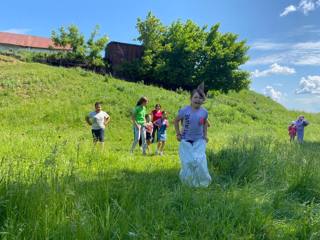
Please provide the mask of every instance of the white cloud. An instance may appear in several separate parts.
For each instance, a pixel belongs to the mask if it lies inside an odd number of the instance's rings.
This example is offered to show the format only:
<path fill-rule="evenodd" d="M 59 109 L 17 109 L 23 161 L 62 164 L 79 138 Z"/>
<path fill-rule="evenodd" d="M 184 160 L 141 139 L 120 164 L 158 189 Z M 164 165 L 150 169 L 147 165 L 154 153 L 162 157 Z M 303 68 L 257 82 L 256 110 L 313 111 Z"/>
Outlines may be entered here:
<path fill-rule="evenodd" d="M 315 10 L 315 8 L 319 6 L 320 2 L 319 0 L 301 0 L 299 4 L 299 7 L 298 8 L 306 15 L 311 11 Z"/>
<path fill-rule="evenodd" d="M 301 36 L 306 37 L 308 34 L 309 38 L 310 36 L 313 38 L 318 38 L 320 35 L 320 28 L 315 25 L 308 24 L 306 25 L 298 26 L 293 29 L 295 30 L 291 30 L 287 32 L 285 32 L 283 33 L 287 36 L 285 37 L 293 37 L 293 38 L 297 36 Z"/>
<path fill-rule="evenodd" d="M 320 6 L 320 0 L 300 0 L 299 4 L 297 6 L 291 5 L 287 6 L 284 10 L 280 15 L 281 17 L 286 16 L 290 13 L 293 12 L 297 11 L 301 11 L 304 15 L 308 15 L 309 12 L 313 11 L 318 7 Z"/>
<path fill-rule="evenodd" d="M 13 29 L 2 30 L 1 32 L 15 33 L 20 34 L 25 34 L 31 31 L 31 29 L 25 28 L 20 28 L 22 29 L 16 28 L 11 28 Z"/>
<path fill-rule="evenodd" d="M 320 66 L 320 41 L 315 42 L 309 42 L 291 43 L 283 44 L 285 43 L 278 44 L 278 46 L 282 45 L 283 47 L 276 52 L 265 56 L 259 57 L 251 60 L 246 64 L 251 65 L 260 65 L 277 63 L 280 64 L 301 65 Z M 268 50 L 270 49 L 266 49 L 266 51 Z M 278 43 L 273 43 L 276 44 Z"/>
<path fill-rule="evenodd" d="M 299 83 L 299 88 L 294 92 L 297 94 L 309 94 L 320 95 L 320 75 L 314 75 L 312 76 L 302 77 Z"/>
<path fill-rule="evenodd" d="M 247 65 L 263 65 L 277 63 L 282 63 L 283 61 L 283 56 L 280 54 L 272 54 L 270 55 L 264 56 L 249 60 L 246 64 Z"/>
<path fill-rule="evenodd" d="M 260 40 L 252 43 L 250 48 L 252 49 L 259 50 L 275 50 L 282 49 L 286 47 L 285 44 L 272 42 L 265 40 Z"/>
<path fill-rule="evenodd" d="M 283 94 L 279 91 L 275 89 L 271 86 L 266 86 L 266 87 L 263 91 L 263 93 L 264 95 L 269 97 L 278 102 L 280 101 L 283 96 Z"/>
<path fill-rule="evenodd" d="M 271 65 L 269 69 L 261 71 L 259 70 L 255 70 L 255 71 L 251 73 L 252 77 L 256 78 L 260 77 L 264 77 L 269 76 L 273 74 L 288 75 L 294 74 L 295 73 L 295 69 L 294 68 L 290 68 L 288 67 L 282 66 L 276 63 L 275 63 Z"/>
<path fill-rule="evenodd" d="M 297 9 L 294 5 L 290 5 L 286 7 L 284 11 L 280 14 L 281 18 L 282 16 L 286 16 L 291 12 L 293 12 L 297 10 Z"/>
<path fill-rule="evenodd" d="M 316 50 L 320 49 L 320 41 L 316 42 L 308 42 L 298 43 L 293 45 L 292 48 L 296 49 L 309 50 Z"/>
<path fill-rule="evenodd" d="M 320 52 L 316 53 L 306 53 L 303 55 L 302 55 L 297 59 L 294 62 L 295 65 L 305 65 L 316 66 L 320 66 Z"/>

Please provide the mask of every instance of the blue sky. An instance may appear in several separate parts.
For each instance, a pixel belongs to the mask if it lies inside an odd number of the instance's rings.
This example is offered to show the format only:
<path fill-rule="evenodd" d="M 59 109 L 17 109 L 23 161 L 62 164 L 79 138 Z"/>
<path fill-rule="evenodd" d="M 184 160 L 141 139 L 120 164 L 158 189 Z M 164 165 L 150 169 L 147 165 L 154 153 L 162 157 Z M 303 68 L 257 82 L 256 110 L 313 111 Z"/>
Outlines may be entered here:
<path fill-rule="evenodd" d="M 138 35 L 135 27 L 138 17 L 144 19 L 149 10 L 167 26 L 177 19 L 185 20 L 190 19 L 202 26 L 206 25 L 211 26 L 217 22 L 221 24 L 220 32 L 232 32 L 238 34 L 240 40 L 246 39 L 248 44 L 251 48 L 249 52 L 250 61 L 242 67 L 252 73 L 252 80 L 251 89 L 258 92 L 269 96 L 290 109 L 295 109 L 320 113 L 320 0 L 227 0 L 223 1 L 203 0 L 127 0 L 109 1 L 105 0 L 77 1 L 73 0 L 65 1 L 57 0 L 53 2 L 36 0 L 23 1 L 12 0 L 2 2 L 0 7 L 1 11 L 0 18 L 0 31 L 5 31 L 50 37 L 51 31 L 60 27 L 72 24 L 76 24 L 84 34 L 88 36 L 96 24 L 100 25 L 101 33 L 106 34 L 111 40 L 116 41 L 136 43 L 134 40 Z"/>

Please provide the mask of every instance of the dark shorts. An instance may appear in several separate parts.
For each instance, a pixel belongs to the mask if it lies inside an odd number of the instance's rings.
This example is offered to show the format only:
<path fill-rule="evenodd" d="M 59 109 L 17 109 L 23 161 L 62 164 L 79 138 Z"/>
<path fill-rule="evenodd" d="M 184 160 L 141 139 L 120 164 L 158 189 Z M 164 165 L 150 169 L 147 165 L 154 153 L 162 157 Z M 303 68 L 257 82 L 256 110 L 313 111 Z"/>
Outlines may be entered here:
<path fill-rule="evenodd" d="M 92 129 L 92 134 L 94 141 L 104 142 L 104 129 L 100 128 L 102 129 Z"/>
<path fill-rule="evenodd" d="M 150 133 L 146 132 L 146 140 L 152 141 L 152 135 Z"/>

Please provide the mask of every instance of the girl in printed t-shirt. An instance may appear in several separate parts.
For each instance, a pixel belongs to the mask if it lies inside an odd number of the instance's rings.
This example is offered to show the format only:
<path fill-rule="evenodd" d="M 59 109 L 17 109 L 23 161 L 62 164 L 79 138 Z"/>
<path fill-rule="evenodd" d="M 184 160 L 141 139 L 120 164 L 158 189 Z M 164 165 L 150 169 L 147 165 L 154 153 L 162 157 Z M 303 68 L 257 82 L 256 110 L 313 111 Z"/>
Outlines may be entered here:
<path fill-rule="evenodd" d="M 191 104 L 179 110 L 178 115 L 175 120 L 174 123 L 177 139 L 180 143 L 179 148 L 179 155 L 181 163 L 180 178 L 182 182 L 190 186 L 197 187 L 207 187 L 211 181 L 211 177 L 208 171 L 206 156 L 206 144 L 208 141 L 207 133 L 208 121 L 207 123 L 208 115 L 207 110 L 200 106 L 205 102 L 205 96 L 203 82 L 198 88 L 192 91 L 190 102 Z M 183 130 L 181 133 L 179 124 L 182 119 L 183 121 Z"/>

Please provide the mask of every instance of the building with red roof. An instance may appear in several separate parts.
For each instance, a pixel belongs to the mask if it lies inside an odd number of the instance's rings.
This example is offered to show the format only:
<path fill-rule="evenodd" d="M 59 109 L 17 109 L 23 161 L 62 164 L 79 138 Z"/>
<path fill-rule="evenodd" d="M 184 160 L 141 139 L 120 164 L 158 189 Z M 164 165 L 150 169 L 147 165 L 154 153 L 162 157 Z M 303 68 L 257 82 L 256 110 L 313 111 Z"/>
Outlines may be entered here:
<path fill-rule="evenodd" d="M 40 37 L 22 34 L 11 33 L 5 32 L 0 32 L 0 51 L 6 50 L 4 51 L 12 50 L 10 51 L 25 50 L 41 52 L 63 51 L 69 51 L 72 49 L 69 47 L 65 47 L 55 46 L 53 42 L 50 38 Z"/>

